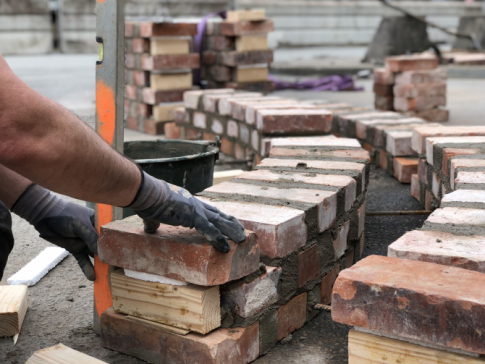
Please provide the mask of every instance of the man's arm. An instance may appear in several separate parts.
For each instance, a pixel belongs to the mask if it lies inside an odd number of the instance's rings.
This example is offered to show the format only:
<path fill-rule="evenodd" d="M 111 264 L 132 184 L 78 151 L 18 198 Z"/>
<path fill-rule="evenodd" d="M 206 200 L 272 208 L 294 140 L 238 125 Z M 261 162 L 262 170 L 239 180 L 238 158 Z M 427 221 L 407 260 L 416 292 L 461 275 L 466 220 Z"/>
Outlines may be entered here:
<path fill-rule="evenodd" d="M 140 185 L 141 179 L 140 172 L 136 165 L 111 149 L 93 130 L 62 106 L 41 95 L 29 87 L 14 74 L 2 56 L 0 58 L 0 164 L 53 191 L 83 200 L 108 204 L 116 206 L 126 206 L 132 202 Z"/>
<path fill-rule="evenodd" d="M 7 168 L 0 164 L 0 201 L 2 201 L 9 210 L 11 209 L 14 204 L 25 190 L 33 183 L 26 178 Z"/>

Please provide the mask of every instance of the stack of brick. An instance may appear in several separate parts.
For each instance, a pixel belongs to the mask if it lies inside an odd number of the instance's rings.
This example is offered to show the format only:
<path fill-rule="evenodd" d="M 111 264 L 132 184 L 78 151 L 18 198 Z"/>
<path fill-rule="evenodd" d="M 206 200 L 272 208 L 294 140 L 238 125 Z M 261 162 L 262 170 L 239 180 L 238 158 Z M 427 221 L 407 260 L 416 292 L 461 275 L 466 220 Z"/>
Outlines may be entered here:
<path fill-rule="evenodd" d="M 149 273 L 189 283 L 185 290 L 196 287 L 198 291 L 217 290 L 220 294 L 220 315 L 207 330 L 201 330 L 196 320 L 190 324 L 180 325 L 181 320 L 191 321 L 191 308 L 187 306 L 180 316 L 180 304 L 178 300 L 163 302 L 165 315 L 155 310 L 153 304 L 160 304 L 156 295 L 145 298 L 153 305 L 141 304 L 131 311 L 114 297 L 114 307 L 101 315 L 101 337 L 103 346 L 152 362 L 192 363 L 196 356 L 201 363 L 248 363 L 265 354 L 281 340 L 316 316 L 315 304 L 329 304 L 333 284 L 340 270 L 348 268 L 361 258 L 364 243 L 365 197 L 369 168 L 369 156 L 356 140 L 323 136 L 274 139 L 270 158 L 264 159 L 255 171 L 241 173 L 233 180 L 210 187 L 197 197 L 238 218 L 246 229 L 247 240 L 239 245 L 230 241 L 231 251 L 225 255 L 204 243 L 204 238 L 195 231 L 180 227 L 162 226 L 154 235 L 144 234 L 142 221 L 137 216 L 102 226 L 99 242 L 99 258 L 105 263 L 144 274 Z M 135 301 L 144 298 L 130 289 L 138 291 L 148 283 L 132 277 L 125 297 Z M 111 276 L 111 283 L 117 286 L 122 273 L 116 270 Z M 173 317 L 181 317 L 177 331 L 173 330 Z M 167 285 L 170 292 L 181 291 L 183 287 Z"/>
<path fill-rule="evenodd" d="M 356 327 L 349 334 L 349 362 L 387 362 L 410 362 L 443 363 L 484 363 L 485 339 L 482 333 L 485 328 L 482 316 L 485 311 L 485 299 L 481 283 L 485 283 L 485 256 L 482 251 L 485 240 L 485 184 L 477 190 L 461 189 L 447 194 L 441 201 L 441 207 L 431 214 L 421 229 L 407 233 L 388 247 L 388 257 L 372 256 L 365 258 L 349 269 L 341 272 L 334 286 L 332 297 L 332 317 L 335 321 Z M 430 148 L 445 139 L 455 139 L 458 148 L 467 145 L 458 141 L 476 137 L 430 138 Z M 469 178 L 482 179 L 483 172 L 471 170 Z"/>
<path fill-rule="evenodd" d="M 428 210 L 439 207 L 442 199 L 447 193 L 458 190 L 479 190 L 483 188 L 483 180 L 481 171 L 485 172 L 485 127 L 480 126 L 460 127 L 445 127 L 441 126 L 437 128 L 419 127 L 414 129 L 412 139 L 412 147 L 420 157 L 417 173 L 412 177 L 411 194 Z"/>
<path fill-rule="evenodd" d="M 164 134 L 165 125 L 174 121 L 174 109 L 182 105 L 184 91 L 192 89 L 193 80 L 192 70 L 199 67 L 200 55 L 191 52 L 193 36 L 197 33 L 197 23 L 175 23 L 142 21 L 142 22 L 125 22 L 125 84 L 125 105 L 126 127 L 155 135 Z"/>
<path fill-rule="evenodd" d="M 385 61 L 385 68 L 374 69 L 375 109 L 396 111 L 410 117 L 418 117 L 429 121 L 438 122 L 448 121 L 449 112 L 446 108 L 446 85 L 447 73 L 444 68 L 438 68 L 438 58 L 428 54 L 418 54 L 418 55 L 387 57 Z"/>
<path fill-rule="evenodd" d="M 203 41 L 201 78 L 208 88 L 233 88 L 267 93 L 273 91 L 273 83 L 268 80 L 269 65 L 273 60 L 273 51 L 268 49 L 267 34 L 275 29 L 272 20 L 266 19 L 264 10 L 251 10 L 247 11 L 228 11 L 226 21 L 212 21 L 208 23 Z"/>

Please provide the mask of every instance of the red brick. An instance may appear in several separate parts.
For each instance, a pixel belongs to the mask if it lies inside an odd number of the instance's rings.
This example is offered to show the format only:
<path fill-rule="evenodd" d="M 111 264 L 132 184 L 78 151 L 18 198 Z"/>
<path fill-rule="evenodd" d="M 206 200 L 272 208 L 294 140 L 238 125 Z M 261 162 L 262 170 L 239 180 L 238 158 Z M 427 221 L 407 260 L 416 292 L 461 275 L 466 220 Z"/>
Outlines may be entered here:
<path fill-rule="evenodd" d="M 436 154 L 435 151 L 439 151 L 447 147 L 460 148 L 485 148 L 485 136 L 453 136 L 451 137 L 431 137 L 426 139 L 426 158 L 428 163 L 435 166 L 437 168 L 441 168 L 440 163 L 442 162 L 442 158 L 439 158 L 439 154 Z"/>
<path fill-rule="evenodd" d="M 231 22 L 225 21 L 221 22 L 220 26 L 220 30 L 221 34 L 229 36 L 235 36 L 251 34 L 264 33 L 268 33 L 274 30 L 274 25 L 272 20 L 268 19 L 267 20 L 254 22 L 252 21 L 247 21 Z"/>
<path fill-rule="evenodd" d="M 302 327 L 306 320 L 307 292 L 293 298 L 286 304 L 282 306 L 278 309 L 278 323 L 277 340 L 279 341 L 294 331 Z"/>
<path fill-rule="evenodd" d="M 143 88 L 143 102 L 153 105 L 162 103 L 183 101 L 183 96 L 186 89 L 172 90 L 153 90 L 150 88 Z"/>
<path fill-rule="evenodd" d="M 296 101 L 279 104 L 271 104 L 260 103 L 252 105 L 247 105 L 245 109 L 245 120 L 247 124 L 254 125 L 256 124 L 258 112 L 266 110 L 293 109 L 311 109 L 316 110 L 315 106 L 310 104 L 303 104 L 295 100 Z"/>
<path fill-rule="evenodd" d="M 230 51 L 225 51 L 218 54 L 218 63 L 227 66 L 234 67 L 243 65 L 262 64 L 269 64 L 273 62 L 273 50 L 258 50 L 256 51 L 248 51 L 244 52 Z"/>
<path fill-rule="evenodd" d="M 158 36 L 193 36 L 197 34 L 197 23 L 183 23 L 167 22 L 159 23 L 147 22 L 143 22 L 139 24 L 140 36 L 146 38 Z"/>
<path fill-rule="evenodd" d="M 427 109 L 429 110 L 413 111 L 409 111 L 402 113 L 406 116 L 412 116 L 419 117 L 431 122 L 445 122 L 449 120 L 449 110 L 441 107 L 437 107 L 439 108 Z"/>
<path fill-rule="evenodd" d="M 340 271 L 340 267 L 341 266 L 337 265 L 326 275 L 323 278 L 320 286 L 321 302 L 321 303 L 325 305 L 329 305 L 331 303 L 332 289 Z"/>
<path fill-rule="evenodd" d="M 211 79 L 212 79 L 219 82 L 226 82 L 231 80 L 232 78 L 232 69 L 228 67 L 224 66 L 216 65 L 215 66 L 211 66 L 209 69 Z"/>
<path fill-rule="evenodd" d="M 133 53 L 149 53 L 150 51 L 150 40 L 145 38 L 136 38 L 132 39 L 132 49 Z"/>
<path fill-rule="evenodd" d="M 332 238 L 332 243 L 334 250 L 334 260 L 338 260 L 342 257 L 347 249 L 348 245 L 348 236 L 350 228 L 350 223 L 351 222 L 347 221 L 338 228 L 335 234 L 335 238 Z"/>
<path fill-rule="evenodd" d="M 417 174 L 418 162 L 418 158 L 407 158 L 395 157 L 393 160 L 393 164 L 394 176 L 399 182 L 404 183 L 411 183 L 411 177 L 413 174 Z"/>
<path fill-rule="evenodd" d="M 482 290 L 476 288 L 485 285 L 485 275 L 474 271 L 424 262 L 373 255 L 364 259 L 351 268 L 341 272 L 335 284 L 332 297 L 332 317 L 334 321 L 367 329 L 444 347 L 463 350 L 470 352 L 485 354 L 485 338 L 480 333 L 485 331 L 485 300 Z"/>
<path fill-rule="evenodd" d="M 357 120 L 353 123 L 355 123 L 355 128 L 357 139 L 372 141 L 372 133 L 375 137 L 377 127 L 380 126 L 396 127 L 399 125 L 404 129 L 389 130 L 389 132 L 401 132 L 406 130 L 406 124 L 411 125 L 422 124 L 426 124 L 425 120 L 418 118 L 401 118 L 399 119 L 377 119 Z M 381 135 L 378 141 L 384 144 L 382 140 L 386 138 Z M 412 130 L 412 126 L 406 131 Z M 381 146 L 379 145 L 373 145 L 376 146 Z"/>
<path fill-rule="evenodd" d="M 167 330 L 164 325 L 115 313 L 111 307 L 101 315 L 101 342 L 104 347 L 153 363 L 192 364 L 195 357 L 199 363 L 215 364 L 236 363 L 246 364 L 256 359 L 259 354 L 259 323 L 257 322 L 245 328 L 220 328 L 206 335 L 191 333 L 184 336 Z"/>
<path fill-rule="evenodd" d="M 155 70 L 180 69 L 192 69 L 200 67 L 200 59 L 199 54 L 195 53 L 189 54 L 165 55 L 157 55 L 153 56 L 145 54 L 141 55 L 141 68 L 148 71 Z"/>
<path fill-rule="evenodd" d="M 278 293 L 277 289 L 282 269 L 268 266 L 265 273 L 251 281 L 246 283 L 240 282 L 234 284 L 221 291 L 221 305 L 228 308 L 234 313 L 244 318 L 247 318 L 252 316 L 278 301 Z"/>
<path fill-rule="evenodd" d="M 233 142 L 228 139 L 224 137 L 222 139 L 221 137 L 221 142 L 220 151 L 225 154 L 231 156 L 233 155 Z"/>
<path fill-rule="evenodd" d="M 134 130 L 138 130 L 138 119 L 135 117 L 130 116 L 130 117 L 127 118 L 126 125 L 129 129 Z"/>
<path fill-rule="evenodd" d="M 238 160 L 245 160 L 244 149 L 244 148 L 239 145 L 241 144 L 235 143 L 234 144 L 234 157 Z"/>
<path fill-rule="evenodd" d="M 137 86 L 133 85 L 126 85 L 125 88 L 125 97 L 131 100 L 137 100 Z"/>
<path fill-rule="evenodd" d="M 202 55 L 202 62 L 204 65 L 209 66 L 215 64 L 217 57 L 217 53 L 214 51 L 206 50 L 208 51 L 204 51 Z"/>
<path fill-rule="evenodd" d="M 133 76 L 134 82 L 137 86 L 148 87 L 149 87 L 150 81 L 149 73 L 145 71 L 135 70 L 133 72 Z"/>
<path fill-rule="evenodd" d="M 375 95 L 374 107 L 378 110 L 389 111 L 393 111 L 394 109 L 394 97 L 392 96 L 385 96 Z"/>
<path fill-rule="evenodd" d="M 165 123 L 164 126 L 164 130 L 165 138 L 168 139 L 172 140 L 177 139 L 181 139 L 181 128 L 174 122 L 170 123 Z"/>
<path fill-rule="evenodd" d="M 233 120 L 229 120 L 227 123 L 227 134 L 229 137 L 238 138 L 239 133 L 238 132 L 239 127 L 237 122 Z"/>
<path fill-rule="evenodd" d="M 433 196 L 431 192 L 427 189 L 426 188 L 425 195 L 425 210 L 430 211 L 431 209 L 431 205 L 433 201 Z"/>
<path fill-rule="evenodd" d="M 262 254 L 272 259 L 277 258 L 281 258 L 297 250 L 306 244 L 307 238 L 307 227 L 305 223 L 305 214 L 303 211 L 283 206 L 263 205 L 265 204 L 240 201 L 223 201 L 216 199 L 209 199 L 202 197 L 198 197 L 202 200 L 218 208 L 222 211 L 229 211 L 243 224 L 246 229 L 253 231 L 258 235 L 258 243 Z"/>
<path fill-rule="evenodd" d="M 189 140 L 198 140 L 201 138 L 201 134 L 199 130 L 198 129 L 190 128 L 186 128 L 188 127 L 184 128 L 185 132 L 185 134 L 184 139 Z"/>
<path fill-rule="evenodd" d="M 188 112 L 183 107 L 179 107 L 174 110 L 174 121 L 178 124 L 190 124 L 189 116 L 190 118 L 190 116 Z"/>
<path fill-rule="evenodd" d="M 332 127 L 332 113 L 322 109 L 318 110 L 306 109 L 282 109 L 278 110 L 260 110 L 257 114 L 257 129 L 262 131 L 263 134 L 269 134 L 273 135 L 282 134 L 289 134 L 329 133 Z"/>
<path fill-rule="evenodd" d="M 162 122 L 156 121 L 152 119 L 145 119 L 144 122 L 144 132 L 151 135 L 163 135 L 164 133 L 164 126 L 167 122 Z"/>
<path fill-rule="evenodd" d="M 202 139 L 208 141 L 214 141 L 216 137 L 216 135 L 211 133 L 205 132 L 203 132 L 202 135 Z"/>
<path fill-rule="evenodd" d="M 404 55 L 400 56 L 386 57 L 385 62 L 385 67 L 393 72 L 400 72 L 414 70 L 421 70 L 434 69 L 438 67 L 439 60 L 436 56 L 423 54 L 415 54 L 413 55 Z"/>
<path fill-rule="evenodd" d="M 241 99 L 239 98 L 235 100 L 227 99 L 230 100 L 229 105 L 225 102 L 220 103 L 222 113 L 226 113 L 228 106 L 230 106 L 232 110 L 232 117 L 236 119 L 241 121 L 245 121 L 246 113 L 246 108 L 251 105 L 266 104 L 276 104 L 280 105 L 282 104 L 286 104 L 290 102 L 294 103 L 293 100 L 286 99 L 282 99 L 278 97 L 266 97 L 260 96 L 258 97 Z"/>
<path fill-rule="evenodd" d="M 376 95 L 383 96 L 393 96 L 393 85 L 389 85 L 377 83 L 374 83 L 373 87 L 373 91 Z"/>
<path fill-rule="evenodd" d="M 451 160 L 450 177 L 450 185 L 452 190 L 457 189 L 455 185 L 455 180 L 457 177 L 459 172 L 481 172 L 485 171 L 485 159 L 455 158 Z M 461 182 L 464 182 L 470 178 L 463 179 L 463 177 L 475 177 L 468 182 L 477 183 L 482 183 L 481 173 L 476 174 L 475 176 L 471 173 L 462 173 Z M 459 182 L 458 178 L 456 182 Z M 460 189 L 464 188 L 462 186 Z"/>
<path fill-rule="evenodd" d="M 446 96 L 447 86 L 446 88 L 446 83 L 429 83 L 424 84 L 416 84 L 394 85 L 394 97 L 415 98 L 425 96 L 429 97 L 438 96 Z"/>
<path fill-rule="evenodd" d="M 394 74 L 389 70 L 385 68 L 377 68 L 373 70 L 374 83 L 386 85 L 393 85 L 394 83 Z"/>
<path fill-rule="evenodd" d="M 410 84 L 431 83 L 435 83 L 446 82 L 447 76 L 447 72 L 445 68 L 439 68 L 431 70 L 420 70 L 406 71 L 396 75 L 395 78 L 395 84 Z"/>
<path fill-rule="evenodd" d="M 386 151 L 390 153 L 391 155 L 396 156 L 412 156 L 416 154 L 411 147 L 412 131 L 405 131 L 395 130 L 393 131 L 388 131 L 386 134 L 387 138 L 386 139 Z"/>
<path fill-rule="evenodd" d="M 258 154 L 254 154 L 254 166 L 255 164 L 257 166 L 261 164 L 261 158 Z"/>
<path fill-rule="evenodd" d="M 346 266 L 345 264 L 346 269 L 350 268 L 353 265 L 354 249 L 352 248 L 353 249 L 349 249 L 345 255 L 345 260 Z"/>
<path fill-rule="evenodd" d="M 402 111 L 418 111 L 436 108 L 438 106 L 446 106 L 446 96 L 429 96 L 427 95 L 414 98 L 394 97 L 394 106 L 395 110 Z"/>
<path fill-rule="evenodd" d="M 192 122 L 193 124 L 196 128 L 205 129 L 207 128 L 207 116 L 205 113 L 199 112 L 194 112 L 193 115 Z"/>
<path fill-rule="evenodd" d="M 134 33 L 134 29 L 135 27 L 133 23 L 134 22 L 125 22 L 125 37 L 133 37 Z"/>
<path fill-rule="evenodd" d="M 304 251 L 298 254 L 298 287 L 302 287 L 308 282 L 316 278 L 320 275 L 320 256 L 318 251 L 318 247 L 316 244 Z"/>
<path fill-rule="evenodd" d="M 276 147 L 272 147 L 270 151 L 270 156 L 274 157 L 295 158 L 304 159 L 339 160 L 344 161 L 370 161 L 369 151 L 363 150 L 341 150 L 333 151 L 317 150 L 295 149 L 289 149 Z"/>
<path fill-rule="evenodd" d="M 476 126 L 458 126 L 426 127 L 426 126 L 415 128 L 413 131 L 413 149 L 417 151 L 418 154 L 426 154 L 426 140 L 428 137 L 465 136 L 485 136 L 485 126 Z"/>
<path fill-rule="evenodd" d="M 450 158 L 454 156 L 461 155 L 472 155 L 480 153 L 481 151 L 480 149 L 476 149 L 454 148 L 443 148 L 442 165 L 442 171 L 445 176 L 449 175 L 448 174 L 448 166 Z"/>
<path fill-rule="evenodd" d="M 126 55 L 125 53 L 125 67 L 131 69 L 135 68 L 136 64 L 136 59 L 134 54 L 127 53 Z"/>
<path fill-rule="evenodd" d="M 388 157 L 389 153 L 387 153 L 384 149 L 380 149 L 379 152 L 379 167 L 385 171 L 387 171 L 389 167 L 389 161 Z"/>
<path fill-rule="evenodd" d="M 420 198 L 421 190 L 419 179 L 417 174 L 413 174 L 411 177 L 411 196 L 415 198 L 418 202 L 420 202 Z"/>
<path fill-rule="evenodd" d="M 365 245 L 365 232 L 363 232 L 359 240 L 359 259 L 363 258 L 362 257 Z"/>
<path fill-rule="evenodd" d="M 216 51 L 221 51 L 234 49 L 235 45 L 235 38 L 221 35 L 215 35 L 211 36 L 208 36 L 204 37 L 204 49 Z"/>
<path fill-rule="evenodd" d="M 137 215 L 123 220 L 113 222 L 103 226 L 98 243 L 99 260 L 112 265 L 141 272 L 151 273 L 204 286 L 219 285 L 246 276 L 259 268 L 259 249 L 255 233 L 247 231 L 247 238 L 245 242 L 238 244 L 230 241 L 231 249 L 229 253 L 220 253 L 208 243 L 204 236 L 193 229 L 163 225 L 153 234 L 144 234 L 142 221 Z"/>
<path fill-rule="evenodd" d="M 151 117 L 152 113 L 152 106 L 147 104 L 141 103 L 136 103 L 136 110 L 137 116 L 145 118 L 147 118 Z"/>

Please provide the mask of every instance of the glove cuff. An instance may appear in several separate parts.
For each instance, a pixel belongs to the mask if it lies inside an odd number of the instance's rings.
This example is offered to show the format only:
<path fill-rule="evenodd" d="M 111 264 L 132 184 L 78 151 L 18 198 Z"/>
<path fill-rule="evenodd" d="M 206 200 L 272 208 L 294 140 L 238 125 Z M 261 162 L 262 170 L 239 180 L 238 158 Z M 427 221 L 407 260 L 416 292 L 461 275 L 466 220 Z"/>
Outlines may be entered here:
<path fill-rule="evenodd" d="M 11 210 L 16 214 L 35 226 L 39 221 L 46 217 L 53 216 L 57 216 L 62 210 L 66 204 L 66 202 L 53 194 L 48 190 L 36 184 L 31 184 L 16 201 Z"/>
<path fill-rule="evenodd" d="M 143 211 L 157 204 L 163 203 L 166 199 L 168 195 L 168 186 L 166 182 L 157 179 L 142 171 L 142 179 L 140 187 L 137 193 L 133 202 L 129 205 L 127 207 L 137 212 Z"/>

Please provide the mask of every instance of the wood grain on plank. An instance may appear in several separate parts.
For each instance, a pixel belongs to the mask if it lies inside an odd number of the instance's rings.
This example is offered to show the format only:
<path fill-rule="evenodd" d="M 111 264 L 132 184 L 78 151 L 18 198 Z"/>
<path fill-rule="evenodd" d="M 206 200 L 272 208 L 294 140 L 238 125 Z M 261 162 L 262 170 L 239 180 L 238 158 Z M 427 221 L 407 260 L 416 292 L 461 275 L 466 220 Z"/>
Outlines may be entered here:
<path fill-rule="evenodd" d="M 232 170 L 215 172 L 214 175 L 213 181 L 213 185 L 216 185 L 223 182 L 232 180 L 234 178 L 240 174 L 243 173 L 243 170 L 238 169 L 236 170 Z"/>
<path fill-rule="evenodd" d="M 36 351 L 26 362 L 25 364 L 95 364 L 106 364 L 106 363 L 70 348 L 62 344 L 59 344 L 54 346 Z"/>
<path fill-rule="evenodd" d="M 265 20 L 266 18 L 265 13 L 265 9 L 252 9 L 248 10 L 241 10 L 227 11 L 226 14 L 226 20 L 230 22 L 247 21 L 258 21 Z"/>
<path fill-rule="evenodd" d="M 150 55 L 164 55 L 183 54 L 187 54 L 190 52 L 189 39 L 185 38 L 154 38 L 150 40 Z"/>
<path fill-rule="evenodd" d="M 10 286 L 0 286 L 0 337 L 9 337 L 19 333 L 28 307 L 28 300 L 27 285 L 12 285 Z"/>
<path fill-rule="evenodd" d="M 266 50 L 268 49 L 267 34 L 258 34 L 256 35 L 249 35 L 236 37 L 236 51 L 241 52 L 249 51 Z"/>

